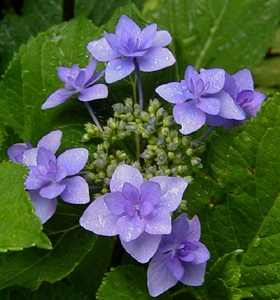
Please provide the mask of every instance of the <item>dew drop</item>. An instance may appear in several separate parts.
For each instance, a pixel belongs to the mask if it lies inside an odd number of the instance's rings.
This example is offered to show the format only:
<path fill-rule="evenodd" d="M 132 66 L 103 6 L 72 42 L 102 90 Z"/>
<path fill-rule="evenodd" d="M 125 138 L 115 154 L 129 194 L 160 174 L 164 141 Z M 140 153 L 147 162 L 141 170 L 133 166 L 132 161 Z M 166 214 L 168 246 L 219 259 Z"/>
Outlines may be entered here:
<path fill-rule="evenodd" d="M 122 66 L 121 65 L 117 65 L 115 68 L 115 70 L 119 70 L 118 71 L 122 70 Z"/>
<path fill-rule="evenodd" d="M 258 236 L 256 240 L 253 244 L 253 248 L 254 246 L 255 248 L 260 246 L 262 241 L 261 240 Z"/>

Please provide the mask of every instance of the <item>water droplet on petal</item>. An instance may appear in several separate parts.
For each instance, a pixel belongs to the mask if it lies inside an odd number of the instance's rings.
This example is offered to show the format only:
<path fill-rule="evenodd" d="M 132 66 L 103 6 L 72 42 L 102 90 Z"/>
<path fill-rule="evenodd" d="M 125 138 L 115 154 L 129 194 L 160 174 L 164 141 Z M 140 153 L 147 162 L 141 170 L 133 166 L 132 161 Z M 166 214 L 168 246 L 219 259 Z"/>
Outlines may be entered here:
<path fill-rule="evenodd" d="M 117 65 L 116 67 L 115 65 L 115 70 L 119 70 L 118 71 L 122 70 L 122 66 L 121 65 Z"/>

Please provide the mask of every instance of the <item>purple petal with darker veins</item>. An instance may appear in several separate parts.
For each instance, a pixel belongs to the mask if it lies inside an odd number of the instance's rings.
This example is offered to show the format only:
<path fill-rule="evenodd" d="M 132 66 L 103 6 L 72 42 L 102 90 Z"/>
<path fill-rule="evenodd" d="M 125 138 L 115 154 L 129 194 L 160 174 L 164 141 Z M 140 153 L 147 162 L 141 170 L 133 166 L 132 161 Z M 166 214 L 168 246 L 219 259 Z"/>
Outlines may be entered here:
<path fill-rule="evenodd" d="M 175 286 L 178 281 L 173 275 L 170 270 L 168 266 L 168 258 L 169 254 L 166 254 L 162 255 L 156 255 L 154 256 L 149 264 L 148 268 L 147 277 L 147 281 L 149 292 L 151 296 L 156 297 L 172 287 Z"/>
<path fill-rule="evenodd" d="M 104 37 L 100 39 L 92 41 L 93 42 L 88 43 L 87 47 L 88 51 L 92 54 L 93 57 L 99 61 L 103 61 L 103 62 L 112 60 L 120 56 L 120 55 L 111 48 L 108 43 L 106 39 Z"/>
<path fill-rule="evenodd" d="M 189 250 L 189 252 L 193 253 L 195 254 L 195 258 L 192 262 L 192 264 L 197 265 L 205 262 L 210 258 L 210 254 L 208 250 L 205 245 L 197 241 L 191 242 L 199 247 L 199 248 L 194 251 Z"/>
<path fill-rule="evenodd" d="M 225 82 L 225 72 L 223 69 L 215 68 L 213 69 L 208 69 L 210 70 L 202 69 L 200 71 L 200 76 L 203 80 L 205 82 L 209 82 L 209 86 L 206 92 L 212 94 L 220 92 L 224 86 Z"/>
<path fill-rule="evenodd" d="M 186 239 L 189 241 L 198 241 L 200 239 L 201 229 L 199 218 L 196 216 L 195 216 L 190 220 L 187 219 L 188 223 L 189 227 L 188 234 L 187 232 Z M 185 215 L 187 214 L 183 214 L 181 215 Z M 187 216 L 185 217 L 187 218 Z"/>
<path fill-rule="evenodd" d="M 80 225 L 86 229 L 95 233 L 96 234 L 108 236 L 113 236 L 118 234 L 117 223 L 119 216 L 117 216 L 109 210 L 104 200 L 105 195 L 98 198 L 92 202 L 84 212 L 80 220 Z"/>
<path fill-rule="evenodd" d="M 105 194 L 104 200 L 108 208 L 113 214 L 117 215 L 121 215 L 125 210 L 125 206 L 128 202 L 127 199 L 124 198 L 121 192 L 113 192 L 106 195 Z"/>
<path fill-rule="evenodd" d="M 253 79 L 251 73 L 248 69 L 244 69 L 239 71 L 233 75 L 232 76 L 234 79 L 236 83 L 237 87 L 237 91 L 240 92 L 244 90 L 249 90 L 253 91 L 254 89 L 254 84 Z"/>
<path fill-rule="evenodd" d="M 168 209 L 164 207 L 154 207 L 153 211 L 147 216 L 142 216 L 142 220 L 144 221 L 145 225 L 145 232 L 149 233 L 150 234 L 167 234 L 171 233 L 171 228 L 172 230 L 171 223 L 171 218 L 170 213 Z"/>
<path fill-rule="evenodd" d="M 151 202 L 147 201 L 145 201 L 140 203 L 139 210 L 142 216 L 147 216 L 154 210 L 154 206 Z"/>
<path fill-rule="evenodd" d="M 138 41 L 140 45 L 139 50 L 145 50 L 152 46 L 152 44 L 153 44 L 157 29 L 157 24 L 151 24 L 143 29 L 139 37 Z"/>
<path fill-rule="evenodd" d="M 184 272 L 185 270 L 183 277 L 179 280 L 186 285 L 193 286 L 198 286 L 202 285 L 204 281 L 204 277 L 206 268 L 206 263 L 203 263 L 198 265 L 194 265 L 190 263 L 184 262 L 182 262 L 183 268 L 184 266 Z"/>
<path fill-rule="evenodd" d="M 91 79 L 90 77 L 88 81 L 86 81 L 85 86 L 86 87 L 88 87 L 89 86 L 102 77 L 105 72 L 105 70 L 103 70 L 96 73 L 97 74 L 92 74 L 92 75 Z"/>
<path fill-rule="evenodd" d="M 167 208 L 168 208 L 169 212 L 172 212 L 177 209 L 182 199 L 184 192 L 188 185 L 187 181 L 184 179 L 179 177 L 157 176 L 150 179 L 150 181 L 152 181 L 156 182 L 160 185 L 161 191 L 161 195 L 160 199 L 159 204 Z"/>
<path fill-rule="evenodd" d="M 43 225 L 47 220 L 51 218 L 54 213 L 56 209 L 57 204 L 57 200 L 56 198 L 52 199 L 47 199 L 40 196 L 37 190 L 33 191 L 28 191 L 30 198 L 30 200 L 33 204 L 35 208 L 35 213 L 41 220 L 41 221 Z"/>
<path fill-rule="evenodd" d="M 49 170 L 50 166 L 49 162 L 51 161 L 55 163 L 56 163 L 56 158 L 54 154 L 50 151 L 47 149 L 43 147 L 41 147 L 38 149 L 37 160 L 37 166 L 44 167 L 45 167 L 46 170 Z"/>
<path fill-rule="evenodd" d="M 92 59 L 88 65 L 84 70 L 85 74 L 85 76 L 84 80 L 85 84 L 88 83 L 88 82 L 92 77 L 96 68 L 97 64 L 97 60 L 96 59 Z"/>
<path fill-rule="evenodd" d="M 22 163 L 29 167 L 30 166 L 37 166 L 37 157 L 39 148 L 34 148 L 24 151 L 23 155 L 22 156 Z"/>
<path fill-rule="evenodd" d="M 106 67 L 105 72 L 105 81 L 108 83 L 112 83 L 122 79 L 132 73 L 132 72 L 135 68 L 132 57 L 129 57 L 125 58 L 116 59 L 109 61 Z"/>
<path fill-rule="evenodd" d="M 84 86 L 85 78 L 85 73 L 82 69 L 82 71 L 80 71 L 75 81 L 75 86 L 81 88 L 85 87 Z"/>
<path fill-rule="evenodd" d="M 142 183 L 140 189 L 141 198 L 140 203 L 145 202 L 143 201 L 148 201 L 154 205 L 158 204 L 159 200 L 161 196 L 161 189 L 159 183 L 158 183 L 151 180 Z"/>
<path fill-rule="evenodd" d="M 76 79 L 80 71 L 80 69 L 77 65 L 73 64 L 70 69 L 70 76 L 72 79 Z"/>
<path fill-rule="evenodd" d="M 154 40 L 151 46 L 154 47 L 162 47 L 166 46 L 171 43 L 172 39 L 172 38 L 169 32 L 165 30 L 161 30 L 156 32 Z"/>
<path fill-rule="evenodd" d="M 48 181 L 36 178 L 40 175 L 40 174 L 37 168 L 38 167 L 33 166 L 29 166 L 29 172 L 27 177 L 25 181 L 25 186 L 27 190 L 34 190 L 39 189 L 45 185 Z"/>
<path fill-rule="evenodd" d="M 229 94 L 223 91 L 222 91 L 217 94 L 216 95 L 217 98 L 220 99 L 221 103 L 220 110 L 218 115 L 224 118 L 229 119 L 242 120 L 246 118 L 246 114 L 244 113 L 243 109 L 240 108 L 238 104 L 236 104 Z"/>
<path fill-rule="evenodd" d="M 145 226 L 143 221 L 139 218 L 137 214 L 133 217 L 127 215 L 120 217 L 117 222 L 117 226 L 120 238 L 125 242 L 129 242 L 139 237 L 140 235 L 144 230 Z"/>
<path fill-rule="evenodd" d="M 51 199 L 56 197 L 60 195 L 64 190 L 66 186 L 66 185 L 62 183 L 52 182 L 47 186 L 41 188 L 39 194 L 44 198 Z"/>
<path fill-rule="evenodd" d="M 110 188 L 111 192 L 119 191 L 122 192 L 123 184 L 126 182 L 130 183 L 138 189 L 140 189 L 141 184 L 143 183 L 143 179 L 142 175 L 139 170 L 129 165 L 123 164 L 119 165 L 118 165 L 113 174 L 110 183 Z"/>
<path fill-rule="evenodd" d="M 71 90 L 73 91 L 66 89 L 59 89 L 56 91 L 48 97 L 46 101 L 42 104 L 41 108 L 44 109 L 52 108 L 57 106 L 63 103 L 73 95 L 79 91 L 75 90 Z"/>
<path fill-rule="evenodd" d="M 173 113 L 175 122 L 181 125 L 183 127 L 179 130 L 183 134 L 189 134 L 199 129 L 204 125 L 206 117 L 204 112 L 197 108 L 196 105 L 195 101 L 191 100 L 181 104 L 176 104 L 173 109 Z"/>
<path fill-rule="evenodd" d="M 184 94 L 181 83 L 177 82 L 173 82 L 166 84 L 158 86 L 155 91 L 165 100 L 170 103 L 178 104 L 181 103 L 185 102 L 188 98 L 187 95 Z"/>
<path fill-rule="evenodd" d="M 186 70 L 184 76 L 185 83 L 187 88 L 191 91 L 193 92 L 193 86 L 192 82 L 196 82 L 199 78 L 199 74 L 198 73 L 191 65 L 189 65 Z"/>
<path fill-rule="evenodd" d="M 62 131 L 61 130 L 57 130 L 49 133 L 40 139 L 37 145 L 37 147 L 43 147 L 50 151 L 54 154 L 58 149 L 60 147 L 62 135 Z"/>
<path fill-rule="evenodd" d="M 70 175 L 68 176 L 74 175 L 81 171 L 84 167 L 87 161 L 88 157 L 88 150 L 84 148 L 75 148 L 73 149 L 67 150 L 60 155 L 57 159 L 57 161 L 58 173 L 59 173 L 63 174 L 63 178 L 58 174 L 57 178 L 56 179 L 58 182 L 66 176 L 65 174 Z M 66 173 L 63 171 L 66 170 Z"/>
<path fill-rule="evenodd" d="M 25 150 L 26 152 L 27 148 L 26 144 L 22 143 L 17 143 L 10 147 L 7 152 L 8 155 L 10 160 L 13 160 L 17 162 L 22 163 L 22 157 Z"/>
<path fill-rule="evenodd" d="M 106 85 L 102 84 L 96 84 L 92 86 L 80 91 L 78 98 L 81 101 L 86 102 L 94 100 L 107 98 L 108 94 L 108 89 Z"/>
<path fill-rule="evenodd" d="M 136 205 L 138 203 L 139 197 L 139 189 L 134 186 L 131 184 L 127 182 L 125 182 L 123 186 L 122 193 L 123 197 L 125 197 L 131 205 Z"/>
<path fill-rule="evenodd" d="M 120 42 L 120 37 L 115 34 L 107 33 L 109 34 L 104 34 L 104 36 L 107 42 L 111 49 L 117 53 L 119 53 L 120 55 L 119 49 L 118 49 L 120 45 L 119 46 Z"/>
<path fill-rule="evenodd" d="M 206 98 L 201 97 L 196 105 L 196 107 L 203 111 L 204 112 L 212 115 L 216 115 L 219 113 L 220 107 L 220 100 L 216 98 L 204 97 Z"/>
<path fill-rule="evenodd" d="M 121 36 L 123 30 L 129 30 L 131 36 L 139 36 L 141 32 L 141 31 L 138 25 L 132 20 L 127 16 L 126 15 L 122 15 L 118 22 L 117 26 L 116 27 L 116 34 L 119 36 Z"/>
<path fill-rule="evenodd" d="M 69 81 L 67 79 L 70 75 L 70 68 L 66 67 L 63 67 L 61 66 L 57 68 L 57 73 L 60 80 L 66 83 Z"/>
<path fill-rule="evenodd" d="M 260 108 L 263 101 L 265 100 L 266 96 L 262 93 L 258 92 L 254 92 L 252 98 L 251 102 L 250 107 L 248 107 L 244 108 L 245 112 L 246 112 L 247 116 L 254 118 L 256 118 L 257 112 Z"/>
<path fill-rule="evenodd" d="M 168 67 L 174 64 L 176 60 L 175 59 L 172 53 L 169 49 L 160 47 L 154 47 L 156 48 L 151 48 L 146 52 L 144 56 L 136 58 L 138 59 L 140 71 L 149 72 L 160 70 L 164 68 Z"/>
<path fill-rule="evenodd" d="M 170 270 L 170 271 L 174 277 L 178 280 L 179 280 L 183 277 L 184 273 L 184 269 L 178 256 L 176 253 L 173 257 L 173 255 L 169 255 L 167 262 L 168 262 L 168 266 Z"/>
<path fill-rule="evenodd" d="M 149 261 L 153 256 L 158 248 L 161 239 L 161 235 L 151 235 L 144 232 L 138 237 L 138 238 L 129 242 L 126 242 L 121 239 L 121 242 L 125 250 L 135 259 L 139 262 L 141 263 L 145 263 Z"/>
<path fill-rule="evenodd" d="M 63 179 L 62 183 L 66 185 L 66 186 L 64 190 L 60 195 L 62 199 L 66 202 L 74 204 L 84 204 L 89 202 L 90 201 L 88 184 L 85 180 L 85 179 L 79 176 L 75 176 L 74 177 Z"/>
<path fill-rule="evenodd" d="M 172 235 L 177 242 L 181 241 L 184 237 L 188 240 L 189 240 L 187 233 L 192 237 L 193 232 L 190 230 L 189 229 L 189 221 L 186 213 L 183 213 L 174 220 L 172 226 Z M 195 237 L 197 236 L 195 235 L 194 235 Z M 200 222 L 199 225 L 200 227 Z M 199 223 L 199 220 L 198 221 Z M 199 233 L 200 235 L 200 232 Z"/>

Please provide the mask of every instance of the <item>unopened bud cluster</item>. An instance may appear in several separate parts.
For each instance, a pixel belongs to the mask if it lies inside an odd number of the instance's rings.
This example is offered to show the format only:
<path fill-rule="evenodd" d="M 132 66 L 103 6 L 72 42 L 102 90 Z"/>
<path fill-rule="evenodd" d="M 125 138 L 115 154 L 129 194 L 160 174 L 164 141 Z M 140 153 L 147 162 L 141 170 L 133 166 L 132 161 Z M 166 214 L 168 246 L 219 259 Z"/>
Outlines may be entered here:
<path fill-rule="evenodd" d="M 203 142 L 193 142 L 191 137 L 181 135 L 173 121 L 173 117 L 161 106 L 159 100 L 155 99 L 150 101 L 147 111 L 141 110 L 138 104 L 133 104 L 132 99 L 128 98 L 123 103 L 117 103 L 113 105 L 114 113 L 114 118 L 109 118 L 103 132 L 100 131 L 97 126 L 89 123 L 85 125 L 86 132 L 83 137 L 84 142 L 92 141 L 94 143 L 98 144 L 96 152 L 92 154 L 87 167 L 87 172 L 86 179 L 90 182 L 103 187 L 101 194 L 109 192 L 108 186 L 110 181 L 111 176 L 118 164 L 122 163 L 129 164 L 139 169 L 146 180 L 158 175 L 177 176 L 185 178 L 188 182 L 192 181 L 192 173 L 203 167 L 199 156 L 205 149 Z"/>

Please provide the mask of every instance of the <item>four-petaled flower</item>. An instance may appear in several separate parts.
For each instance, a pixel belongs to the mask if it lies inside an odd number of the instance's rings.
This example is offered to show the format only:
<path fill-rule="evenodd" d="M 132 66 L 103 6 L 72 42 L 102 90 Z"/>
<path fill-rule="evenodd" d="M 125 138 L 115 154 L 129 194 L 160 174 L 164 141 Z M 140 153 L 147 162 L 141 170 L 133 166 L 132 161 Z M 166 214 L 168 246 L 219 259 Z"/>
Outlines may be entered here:
<path fill-rule="evenodd" d="M 58 90 L 51 94 L 43 104 L 41 108 L 44 109 L 55 107 L 63 103 L 73 95 L 78 94 L 77 98 L 81 101 L 86 102 L 99 99 L 107 98 L 108 94 L 108 89 L 106 85 L 102 84 L 93 84 L 104 74 L 104 70 L 97 72 L 99 73 L 93 74 L 96 68 L 97 62 L 94 58 L 85 69 L 81 69 L 75 64 L 70 67 L 72 68 L 64 67 L 58 67 L 57 73 L 61 81 L 65 82 L 65 87 Z"/>
<path fill-rule="evenodd" d="M 128 165 L 123 164 L 118 166 L 112 176 L 110 187 L 111 193 L 107 194 L 96 199 L 85 211 L 80 220 L 80 225 L 96 234 L 110 236 L 119 235 L 120 240 L 125 250 L 133 256 L 139 262 L 144 263 L 148 261 L 154 254 L 157 249 L 161 239 L 162 234 L 169 234 L 171 231 L 171 217 L 170 213 L 176 210 L 182 199 L 183 193 L 187 186 L 187 182 L 182 178 L 162 176 L 156 176 L 145 182 L 139 170 Z"/>
<path fill-rule="evenodd" d="M 183 127 L 179 130 L 183 134 L 189 134 L 197 130 L 203 126 L 206 120 L 206 114 L 217 115 L 220 110 L 220 99 L 215 95 L 222 90 L 225 82 L 225 71 L 222 69 L 208 69 L 210 70 L 201 69 L 199 74 L 192 66 L 188 66 L 185 72 L 184 80 L 180 82 L 173 82 L 157 87 L 156 92 L 165 100 L 174 104 L 173 113 L 175 122 Z"/>
<path fill-rule="evenodd" d="M 178 218 L 173 221 L 172 230 L 171 234 L 167 235 L 163 235 L 158 249 L 151 261 L 150 261 L 148 269 L 148 287 L 150 295 L 154 297 L 159 295 L 175 285 L 179 281 L 186 285 L 195 286 L 203 285 L 206 266 L 206 261 L 210 258 L 210 254 L 205 245 L 199 242 L 200 236 L 200 223 L 198 217 L 196 216 L 191 220 L 187 219 L 187 214 L 183 213 Z"/>
<path fill-rule="evenodd" d="M 221 108 L 219 114 L 215 116 L 207 115 L 206 123 L 213 126 L 218 126 L 222 125 L 226 128 L 230 128 L 236 125 L 239 125 L 246 122 L 246 117 L 256 118 L 257 112 L 260 108 L 262 103 L 265 99 L 266 96 L 263 93 L 254 91 L 254 84 L 253 79 L 251 73 L 248 69 L 244 69 L 239 71 L 233 75 L 226 74 L 226 78 L 221 99 Z"/>
<path fill-rule="evenodd" d="M 152 24 L 141 30 L 137 24 L 124 14 L 119 20 L 117 25 L 115 34 L 105 34 L 103 38 L 90 42 L 87 47 L 93 57 L 100 61 L 104 62 L 108 61 L 105 72 L 105 79 L 107 83 L 112 83 L 124 78 L 130 74 L 135 68 L 135 63 L 138 63 L 141 71 L 148 72 L 159 70 L 172 65 L 175 63 L 175 59 L 172 53 L 168 49 L 163 47 L 168 45 L 172 39 L 168 31 L 163 30 L 157 31 L 157 24 Z"/>

